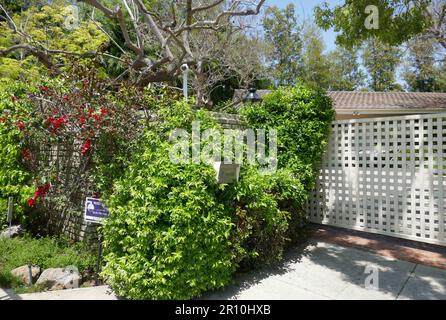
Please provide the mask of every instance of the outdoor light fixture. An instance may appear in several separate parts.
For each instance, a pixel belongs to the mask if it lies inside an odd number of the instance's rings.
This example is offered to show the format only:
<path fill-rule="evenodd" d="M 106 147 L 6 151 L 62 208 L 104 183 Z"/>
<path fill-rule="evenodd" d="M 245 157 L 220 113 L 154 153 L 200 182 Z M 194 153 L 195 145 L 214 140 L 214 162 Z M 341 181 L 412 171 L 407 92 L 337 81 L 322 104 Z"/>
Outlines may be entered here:
<path fill-rule="evenodd" d="M 183 64 L 181 67 L 181 69 L 183 76 L 183 91 L 184 97 L 187 102 L 188 98 L 188 79 L 189 67 L 187 64 Z"/>
<path fill-rule="evenodd" d="M 239 181 L 240 171 L 240 164 L 226 164 L 222 162 L 214 162 L 214 168 L 216 171 L 217 175 L 216 175 L 218 183 L 224 184 L 228 184 L 237 182 Z"/>
<path fill-rule="evenodd" d="M 247 102 L 256 103 L 263 101 L 262 100 L 258 93 L 256 88 L 251 88 L 247 91 L 249 91 L 245 98 L 244 97 L 243 102 Z"/>

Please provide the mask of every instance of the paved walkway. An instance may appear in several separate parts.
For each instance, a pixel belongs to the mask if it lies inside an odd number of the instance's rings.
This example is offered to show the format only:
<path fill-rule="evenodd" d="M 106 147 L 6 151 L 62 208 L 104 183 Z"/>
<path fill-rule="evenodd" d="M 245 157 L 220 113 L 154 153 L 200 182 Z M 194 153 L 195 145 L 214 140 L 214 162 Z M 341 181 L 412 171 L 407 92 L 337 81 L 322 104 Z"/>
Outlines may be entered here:
<path fill-rule="evenodd" d="M 9 290 L 0 289 L 0 300 L 119 300 L 111 291 L 108 286 L 99 286 L 97 287 L 81 288 L 77 289 L 65 290 L 51 291 L 39 293 L 26 294 L 22 294 L 18 295 Z"/>
<path fill-rule="evenodd" d="M 446 270 L 446 247 L 442 246 L 413 241 L 387 236 L 358 231 L 319 225 L 312 225 L 313 233 L 313 237 L 330 243 L 334 243 L 346 247 L 354 247 L 394 259 L 407 261 L 428 266 L 444 269 Z"/>
<path fill-rule="evenodd" d="M 381 300 L 394 299 L 441 299 L 446 300 L 446 270 L 377 254 L 376 252 L 363 250 L 330 242 L 320 238 L 314 238 L 306 244 L 288 251 L 285 256 L 285 261 L 281 266 L 267 268 L 237 277 L 234 284 L 222 291 L 206 295 L 203 299 L 266 299 L 270 300 L 281 299 L 297 300 L 302 299 L 363 299 L 370 300 L 377 299 Z M 0 290 L 0 300 L 47 300 L 51 299 L 64 300 L 113 300 L 117 299 L 106 286 L 98 287 L 18 295 L 8 290 Z M 378 270 L 377 289 L 373 289 L 373 283 L 366 281 L 372 270 Z M 365 283 L 369 283 L 371 288 L 366 288 Z"/>
<path fill-rule="evenodd" d="M 268 299 L 272 300 L 285 299 L 295 300 L 304 299 L 336 299 L 347 300 L 354 299 L 363 300 L 414 299 L 446 299 L 446 270 L 422 265 L 381 256 L 371 252 L 329 243 L 322 240 L 312 240 L 308 244 L 292 250 L 287 253 L 285 263 L 279 267 L 267 268 L 252 274 L 239 276 L 235 284 L 223 291 L 207 295 L 205 299 L 236 299 L 247 300 Z M 366 278 L 371 274 L 365 272 L 367 267 L 371 270 L 378 270 L 378 290 L 365 288 Z"/>

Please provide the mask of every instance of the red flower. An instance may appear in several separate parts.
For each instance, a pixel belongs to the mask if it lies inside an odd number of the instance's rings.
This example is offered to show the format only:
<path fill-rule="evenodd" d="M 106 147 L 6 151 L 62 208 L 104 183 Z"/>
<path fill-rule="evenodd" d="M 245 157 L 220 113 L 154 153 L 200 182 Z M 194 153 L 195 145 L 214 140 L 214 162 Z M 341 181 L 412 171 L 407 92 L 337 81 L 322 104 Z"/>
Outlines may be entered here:
<path fill-rule="evenodd" d="M 22 151 L 22 155 L 23 159 L 28 160 L 26 161 L 31 161 L 32 159 L 31 153 L 30 153 L 29 149 L 25 149 L 23 150 Z"/>
<path fill-rule="evenodd" d="M 46 195 L 48 192 L 50 188 L 50 184 L 49 183 L 45 183 L 47 184 L 39 186 L 38 187 L 33 197 L 27 200 L 28 205 L 31 207 L 35 204 L 38 198 L 39 198 L 43 199 Z"/>
<path fill-rule="evenodd" d="M 43 194 L 43 187 L 41 186 L 40 185 L 34 195 L 34 199 L 36 199 L 42 196 Z"/>
<path fill-rule="evenodd" d="M 69 99 L 70 99 L 68 95 L 65 95 L 63 98 L 64 101 L 69 101 Z"/>
<path fill-rule="evenodd" d="M 25 130 L 26 127 L 24 122 L 22 121 L 18 121 L 17 120 L 16 125 L 21 131 Z"/>
<path fill-rule="evenodd" d="M 81 151 L 82 155 L 86 155 L 90 149 L 91 147 L 91 140 L 89 139 L 87 139 L 83 145 Z"/>
<path fill-rule="evenodd" d="M 48 183 L 46 183 L 46 184 L 42 186 L 38 186 L 38 188 L 34 195 L 34 198 L 35 200 L 40 197 L 40 198 L 44 198 L 48 192 L 50 188 L 50 184 Z"/>
<path fill-rule="evenodd" d="M 45 93 L 49 91 L 49 87 L 47 86 L 40 86 L 39 88 L 41 92 Z"/>
<path fill-rule="evenodd" d="M 33 207 L 36 201 L 36 199 L 32 198 L 28 199 L 27 202 L 29 207 Z"/>
<path fill-rule="evenodd" d="M 106 115 L 108 114 L 108 109 L 104 107 L 101 107 L 101 115 L 105 116 Z"/>
<path fill-rule="evenodd" d="M 85 119 L 82 115 L 79 120 L 80 120 L 80 125 L 84 125 L 85 121 Z"/>
<path fill-rule="evenodd" d="M 48 119 L 48 121 L 53 127 L 53 132 L 55 133 L 62 125 L 67 123 L 67 121 L 68 117 L 64 116 L 56 119 L 57 118 L 52 118 L 52 117 Z"/>
<path fill-rule="evenodd" d="M 88 117 L 91 117 L 94 111 L 94 109 L 90 108 L 88 110 Z"/>

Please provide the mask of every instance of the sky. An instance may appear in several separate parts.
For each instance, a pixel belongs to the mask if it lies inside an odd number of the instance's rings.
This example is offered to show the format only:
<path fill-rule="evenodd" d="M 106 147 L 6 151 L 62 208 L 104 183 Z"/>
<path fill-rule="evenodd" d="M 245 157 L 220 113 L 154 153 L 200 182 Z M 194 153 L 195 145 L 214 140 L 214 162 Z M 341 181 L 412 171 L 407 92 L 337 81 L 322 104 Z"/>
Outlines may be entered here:
<path fill-rule="evenodd" d="M 321 4 L 325 2 L 329 2 L 330 8 L 344 2 L 340 0 L 284 0 L 267 0 L 266 6 L 277 6 L 281 8 L 285 8 L 287 4 L 291 3 L 295 4 L 296 12 L 300 20 L 300 21 L 307 20 L 314 21 L 313 12 L 314 7 Z M 336 46 L 335 43 L 336 37 L 336 33 L 332 30 L 327 31 L 322 31 L 327 52 L 328 51 L 334 50 Z"/>

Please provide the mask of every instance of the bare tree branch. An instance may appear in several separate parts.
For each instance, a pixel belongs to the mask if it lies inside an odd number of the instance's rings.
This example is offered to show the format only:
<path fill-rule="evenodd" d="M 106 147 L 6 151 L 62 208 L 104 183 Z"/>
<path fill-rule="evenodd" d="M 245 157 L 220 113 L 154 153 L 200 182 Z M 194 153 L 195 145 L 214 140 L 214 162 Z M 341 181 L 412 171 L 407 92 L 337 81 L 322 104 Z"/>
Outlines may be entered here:
<path fill-rule="evenodd" d="M 142 50 L 138 46 L 134 44 L 130 38 L 129 32 L 128 32 L 126 24 L 125 19 L 120 6 L 116 6 L 114 9 L 110 9 L 101 4 L 98 0 L 79 0 L 94 7 L 98 9 L 104 13 L 108 18 L 112 19 L 116 19 L 118 22 L 124 38 L 125 40 L 125 46 L 132 50 L 135 54 L 140 55 L 142 54 Z"/>
<path fill-rule="evenodd" d="M 15 51 L 24 50 L 27 52 L 29 52 L 39 60 L 43 65 L 49 69 L 54 69 L 55 67 L 51 60 L 52 60 L 50 55 L 43 50 L 33 46 L 24 44 L 18 44 L 10 47 L 4 50 L 0 50 L 0 56 L 5 57 Z"/>
<path fill-rule="evenodd" d="M 118 77 L 118 81 L 125 75 L 133 76 L 136 72 L 136 84 L 142 87 L 155 82 L 165 82 L 173 84 L 181 73 L 180 68 L 183 63 L 188 63 L 195 78 L 196 89 L 205 101 L 205 91 L 210 92 L 213 85 L 217 85 L 219 81 L 235 75 L 229 71 L 236 61 L 225 59 L 225 55 L 234 54 L 228 47 L 235 31 L 245 28 L 241 23 L 245 17 L 258 15 L 266 0 L 251 0 L 247 1 L 233 0 L 202 0 L 198 1 L 188 0 L 179 1 L 172 0 L 168 3 L 161 1 L 155 3 L 160 6 L 161 10 L 147 7 L 143 0 L 120 0 L 117 5 L 112 8 L 107 6 L 103 0 L 79 0 L 92 8 L 101 12 L 109 19 L 118 24 L 123 40 L 113 37 L 91 16 L 93 23 L 126 55 L 124 59 L 100 52 L 88 52 L 78 56 L 86 56 L 103 55 L 124 62 L 129 69 Z M 15 51 L 26 51 L 36 56 L 45 65 L 53 68 L 55 64 L 51 56 L 65 55 L 70 56 L 77 54 L 61 50 L 52 50 L 45 48 L 21 31 L 4 9 L 0 7 L 5 14 L 12 30 L 23 37 L 26 43 L 0 51 L 0 55 L 5 56 Z M 213 58 L 213 63 L 219 60 L 220 66 L 210 72 L 209 65 Z M 250 78 L 242 75 L 243 83 L 248 82 Z M 243 72 L 253 73 L 249 67 L 245 67 Z M 245 62 L 256 57 L 254 56 L 247 59 L 239 59 Z M 231 17 L 240 18 L 235 21 L 231 21 Z M 128 57 L 132 59 L 129 64 Z"/>
<path fill-rule="evenodd" d="M 225 1 L 223 0 L 216 0 L 216 1 L 208 5 L 203 5 L 198 7 L 192 8 L 192 14 L 193 14 L 197 13 L 201 11 L 205 11 L 213 8 L 223 3 Z"/>

